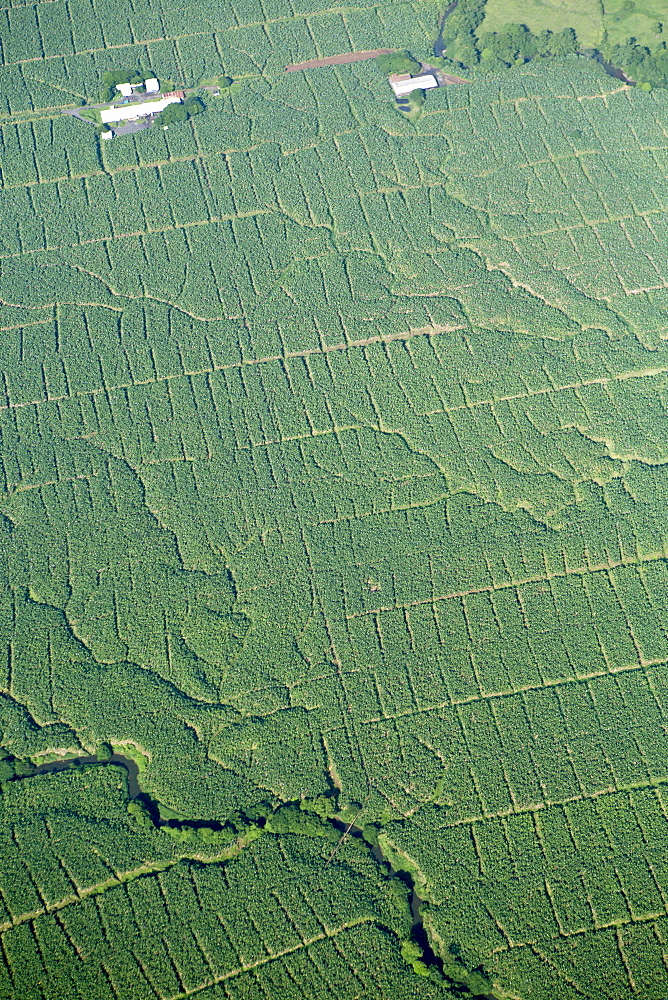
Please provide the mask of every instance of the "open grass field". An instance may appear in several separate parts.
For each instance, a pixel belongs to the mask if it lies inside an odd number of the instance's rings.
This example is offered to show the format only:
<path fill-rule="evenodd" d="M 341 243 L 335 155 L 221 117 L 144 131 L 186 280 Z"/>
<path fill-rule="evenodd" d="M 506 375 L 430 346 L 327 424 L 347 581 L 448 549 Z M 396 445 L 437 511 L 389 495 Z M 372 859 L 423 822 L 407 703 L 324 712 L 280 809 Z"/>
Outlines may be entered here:
<path fill-rule="evenodd" d="M 605 28 L 606 27 L 602 0 L 488 0 L 485 9 L 485 18 L 478 32 L 499 31 L 508 23 L 524 24 L 536 34 L 543 30 L 560 31 L 564 28 L 571 27 L 575 29 L 581 46 L 596 47 L 602 42 Z M 619 0 L 619 7 L 623 4 L 625 0 Z"/>
<path fill-rule="evenodd" d="M 524 24 L 535 33 L 545 30 L 558 31 L 567 27 L 574 27 L 580 44 L 585 47 L 597 47 L 606 39 L 609 44 L 622 44 L 630 37 L 635 37 L 639 44 L 654 47 L 664 36 L 656 31 L 656 23 L 666 22 L 665 35 L 668 39 L 668 11 L 664 0 L 487 0 L 484 20 L 478 32 L 499 31 L 508 23 Z"/>
<path fill-rule="evenodd" d="M 668 220 L 667 91 L 629 88 L 584 59 L 538 60 L 477 82 L 430 91 L 414 124 L 396 111 L 388 84 L 372 60 L 285 74 L 285 65 L 354 50 L 406 47 L 427 61 L 440 13 L 432 2 L 334 6 L 250 2 L 190 7 L 95 3 L 75 21 L 63 0 L 4 10 L 0 171 L 0 480 L 0 756 L 9 761 L 130 746 L 148 806 L 130 809 L 124 776 L 114 766 L 0 783 L 0 996 L 46 1000 L 216 1000 L 453 997 L 452 979 L 500 1000 L 665 1000 L 668 975 Z M 191 122 L 97 144 L 92 128 L 61 112 L 98 97 L 101 73 L 138 65 L 178 85 L 225 75 L 238 82 Z M 334 854 L 332 815 L 358 825 L 417 886 L 433 957 L 415 959 L 406 885 L 351 835 Z"/>
<path fill-rule="evenodd" d="M 612 44 L 622 44 L 630 37 L 634 37 L 642 45 L 653 47 L 660 41 L 668 39 L 668 10 L 663 0 L 603 0 L 604 14 L 604 23 L 608 40 Z M 663 32 L 657 33 L 656 28 L 657 22 L 664 25 Z"/>

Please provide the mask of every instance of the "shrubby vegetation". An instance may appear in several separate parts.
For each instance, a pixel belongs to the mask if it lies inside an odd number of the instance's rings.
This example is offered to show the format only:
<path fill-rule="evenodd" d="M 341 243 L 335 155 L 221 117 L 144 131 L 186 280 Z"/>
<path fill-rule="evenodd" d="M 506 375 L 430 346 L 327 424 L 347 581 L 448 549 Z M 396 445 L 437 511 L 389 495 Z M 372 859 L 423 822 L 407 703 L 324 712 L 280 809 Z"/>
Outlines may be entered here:
<path fill-rule="evenodd" d="M 180 104 L 176 103 L 169 105 L 155 118 L 155 125 L 163 125 L 175 122 L 184 122 L 193 116 L 201 113 L 206 110 L 203 101 L 197 97 L 189 97 Z"/>
<path fill-rule="evenodd" d="M 668 82 L 668 49 L 664 40 L 660 42 L 651 48 L 637 43 L 635 38 L 631 37 L 623 44 L 604 44 L 601 49 L 604 59 L 616 66 L 622 67 L 627 75 L 645 89 L 650 89 L 654 86 L 666 86 Z M 650 87 L 643 87 L 646 83 Z"/>
<path fill-rule="evenodd" d="M 0 932 L 5 960 L 0 970 L 0 983 L 6 992 L 24 996 L 40 981 L 47 998 L 70 995 L 73 987 L 97 998 L 115 997 L 114 984 L 122 979 L 129 996 L 139 996 L 147 979 L 173 996 L 180 982 L 205 990 L 217 982 L 237 980 L 234 996 L 241 998 L 259 981 L 271 995 L 280 987 L 281 997 L 329 996 L 349 983 L 366 993 L 402 1000 L 408 994 L 431 1000 L 451 995 L 441 979 L 418 959 L 419 949 L 409 941 L 411 920 L 407 890 L 354 839 L 329 862 L 317 829 L 315 839 L 304 829 L 267 832 L 260 840 L 246 835 L 230 850 L 206 836 L 177 843 L 161 836 L 137 800 L 124 812 L 123 770 L 113 765 L 88 767 L 7 784 L 1 798 L 0 840 L 8 867 L 1 874 Z M 430 979 L 415 993 L 413 972 Z M 81 837 L 92 850 L 80 851 Z M 291 805 L 279 811 L 291 816 Z"/>
<path fill-rule="evenodd" d="M 486 0 L 458 0 L 457 6 L 445 19 L 441 32 L 441 38 L 447 57 L 467 67 L 477 64 L 479 57 L 479 48 L 476 32 L 484 20 Z"/>
<path fill-rule="evenodd" d="M 460 0 L 456 9 L 445 20 L 442 35 L 446 58 L 469 68 L 478 67 L 483 70 L 492 71 L 517 65 L 538 57 L 562 57 L 584 50 L 573 27 L 567 27 L 552 31 L 549 27 L 534 33 L 523 23 L 506 23 L 501 30 L 491 31 L 484 30 L 486 0 Z M 622 71 L 632 80 L 638 82 L 644 90 L 651 90 L 652 86 L 668 86 L 668 54 L 665 41 L 661 37 L 661 24 L 657 23 L 651 46 L 638 43 L 634 37 L 630 37 L 622 44 L 608 42 L 605 36 L 600 45 L 600 54 L 603 60 Z M 591 54 L 591 50 L 585 50 L 585 54 Z"/>
<path fill-rule="evenodd" d="M 376 57 L 376 62 L 382 73 L 389 74 L 402 74 L 407 73 L 415 75 L 419 73 L 421 68 L 419 62 L 413 58 L 408 51 L 404 50 L 390 54 L 386 54 Z"/>
<path fill-rule="evenodd" d="M 566 28 L 559 32 L 544 31 L 534 36 L 524 25 L 508 25 L 503 32 L 481 34 L 479 41 L 481 65 L 488 69 L 504 68 L 523 63 L 537 56 L 564 56 L 575 53 L 578 48 L 577 38 L 573 29 Z"/>

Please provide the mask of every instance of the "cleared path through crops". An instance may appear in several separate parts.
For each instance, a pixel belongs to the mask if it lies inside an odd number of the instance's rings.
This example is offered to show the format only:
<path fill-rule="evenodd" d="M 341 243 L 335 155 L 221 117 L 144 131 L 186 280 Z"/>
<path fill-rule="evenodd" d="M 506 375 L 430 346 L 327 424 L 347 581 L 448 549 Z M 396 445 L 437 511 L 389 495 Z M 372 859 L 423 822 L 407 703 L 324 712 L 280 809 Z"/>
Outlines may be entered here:
<path fill-rule="evenodd" d="M 383 54 L 390 54 L 395 50 L 381 49 L 351 52 L 323 58 L 309 60 L 295 64 L 291 64 L 285 67 L 285 72 L 291 72 L 327 66 L 344 64 L 371 59 Z"/>

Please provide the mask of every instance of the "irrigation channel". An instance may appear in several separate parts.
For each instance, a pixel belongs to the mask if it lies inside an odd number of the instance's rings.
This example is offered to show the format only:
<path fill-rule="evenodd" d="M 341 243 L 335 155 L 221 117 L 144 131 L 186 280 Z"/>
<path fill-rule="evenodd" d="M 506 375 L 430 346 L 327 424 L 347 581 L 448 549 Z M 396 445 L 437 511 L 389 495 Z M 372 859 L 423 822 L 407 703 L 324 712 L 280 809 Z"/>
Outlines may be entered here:
<path fill-rule="evenodd" d="M 85 766 L 101 767 L 108 765 L 120 766 L 126 771 L 128 795 L 130 800 L 138 799 L 149 809 L 155 825 L 159 827 L 171 821 L 161 819 L 155 803 L 143 792 L 139 783 L 139 769 L 136 761 L 115 752 L 109 759 L 100 760 L 96 755 L 92 755 L 61 759 L 37 765 L 30 774 L 13 776 L 10 781 L 24 781 L 41 774 L 57 773 Z M 403 881 L 410 894 L 410 902 L 412 918 L 412 939 L 419 945 L 423 952 L 423 961 L 429 966 L 435 968 L 448 980 L 443 971 L 443 963 L 440 957 L 434 952 L 425 929 L 421 912 L 423 901 L 416 893 L 411 876 L 407 872 L 399 871 L 394 874 Z M 349 836 L 363 841 L 363 832 L 361 828 L 334 819 L 329 821 L 343 834 L 339 845 Z M 370 845 L 364 840 L 375 859 L 388 870 L 393 870 L 390 862 L 384 855 L 379 845 Z M 198 821 L 202 825 L 218 827 L 222 829 L 223 823 L 208 821 Z M 497 1000 L 491 996 L 483 996 L 476 994 L 474 1000 Z M 463 996 L 474 996 L 463 990 Z M 199 825 L 195 820 L 192 825 Z"/>

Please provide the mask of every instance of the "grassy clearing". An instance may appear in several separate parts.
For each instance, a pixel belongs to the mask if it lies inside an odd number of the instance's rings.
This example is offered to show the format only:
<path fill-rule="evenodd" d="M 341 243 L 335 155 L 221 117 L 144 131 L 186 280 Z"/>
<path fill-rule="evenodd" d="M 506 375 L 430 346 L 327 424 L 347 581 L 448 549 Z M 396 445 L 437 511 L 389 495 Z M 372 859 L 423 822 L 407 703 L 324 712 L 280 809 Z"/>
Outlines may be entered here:
<path fill-rule="evenodd" d="M 489 0 L 486 9 L 487 13 L 478 34 L 490 31 L 500 31 L 508 23 L 522 23 L 535 33 L 548 29 L 552 31 L 559 31 L 567 27 L 574 27 L 581 45 L 594 47 L 602 43 L 604 32 L 604 21 L 601 0 Z M 616 0 L 621 4 L 624 0 Z"/>
<path fill-rule="evenodd" d="M 664 37 L 656 32 L 656 22 L 668 21 L 668 9 L 664 0 L 489 0 L 486 7 L 486 15 L 478 34 L 490 31 L 499 31 L 509 23 L 522 23 L 535 33 L 548 29 L 555 32 L 567 27 L 573 27 L 582 46 L 597 47 L 605 40 L 612 44 L 620 44 L 630 37 L 635 37 L 638 43 L 652 47 Z"/>
<path fill-rule="evenodd" d="M 663 0 L 603 0 L 604 12 L 604 24 L 607 34 L 607 40 L 613 44 L 620 44 L 630 37 L 635 37 L 637 42 L 652 48 L 660 41 L 668 38 L 668 27 L 664 28 L 663 33 L 657 33 L 656 28 L 657 22 L 665 22 L 668 26 L 668 7 Z"/>
<path fill-rule="evenodd" d="M 80 117 L 95 124 L 101 125 L 102 123 L 99 109 L 90 107 L 92 108 L 83 108 L 78 111 Z"/>
<path fill-rule="evenodd" d="M 402 106 L 404 105 L 395 104 L 395 106 L 400 113 L 409 121 L 414 124 L 419 120 L 422 114 L 422 103 L 418 104 L 417 102 L 409 101 L 408 107 Z"/>

